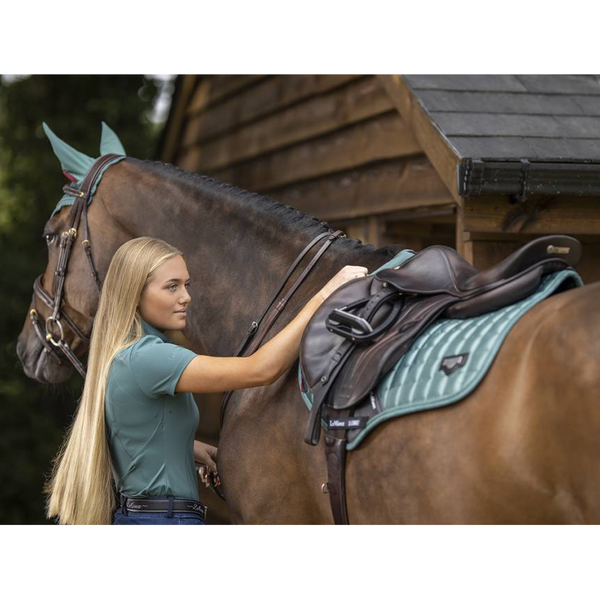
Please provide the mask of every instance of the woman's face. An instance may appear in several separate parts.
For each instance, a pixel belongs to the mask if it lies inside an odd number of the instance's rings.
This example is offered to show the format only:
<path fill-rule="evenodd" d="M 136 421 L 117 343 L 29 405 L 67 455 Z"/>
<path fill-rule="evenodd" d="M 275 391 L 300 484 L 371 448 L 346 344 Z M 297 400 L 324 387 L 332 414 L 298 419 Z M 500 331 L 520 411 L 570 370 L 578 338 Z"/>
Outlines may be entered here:
<path fill-rule="evenodd" d="M 187 318 L 186 313 L 178 312 L 186 309 L 191 300 L 188 290 L 190 278 L 184 259 L 180 256 L 175 256 L 165 262 L 154 271 L 152 278 L 141 295 L 138 307 L 142 319 L 159 330 L 183 330 L 186 324 Z"/>

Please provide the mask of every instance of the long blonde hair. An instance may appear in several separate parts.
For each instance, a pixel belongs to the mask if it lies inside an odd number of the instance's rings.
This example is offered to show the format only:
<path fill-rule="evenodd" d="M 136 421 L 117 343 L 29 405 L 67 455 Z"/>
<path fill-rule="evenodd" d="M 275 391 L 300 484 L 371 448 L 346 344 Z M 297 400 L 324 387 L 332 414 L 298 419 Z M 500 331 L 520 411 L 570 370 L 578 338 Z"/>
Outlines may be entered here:
<path fill-rule="evenodd" d="M 113 512 L 116 508 L 116 496 L 113 484 L 113 471 L 105 420 L 105 390 L 112 360 L 120 351 L 139 340 L 143 335 L 141 318 L 136 309 L 143 291 L 152 277 L 154 270 L 167 260 L 183 253 L 163 240 L 150 237 L 139 237 L 124 243 L 114 254 L 102 287 L 98 308 L 93 322 L 85 383 L 75 417 L 53 462 L 52 473 L 43 490 L 47 496 L 46 515 L 48 519 L 58 517 L 59 524 L 111 524 Z"/>

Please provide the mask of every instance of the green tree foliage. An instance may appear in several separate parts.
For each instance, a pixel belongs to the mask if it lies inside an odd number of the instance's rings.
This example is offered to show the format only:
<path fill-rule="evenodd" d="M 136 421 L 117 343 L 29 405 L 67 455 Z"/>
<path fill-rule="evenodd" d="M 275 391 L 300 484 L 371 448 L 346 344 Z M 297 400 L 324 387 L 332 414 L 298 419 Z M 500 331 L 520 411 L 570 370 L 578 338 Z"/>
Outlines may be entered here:
<path fill-rule="evenodd" d="M 17 338 L 28 316 L 34 278 L 45 270 L 47 259 L 46 246 L 42 238 L 43 227 L 62 194 L 62 187 L 67 181 L 42 129 L 42 121 L 46 122 L 60 138 L 93 158 L 99 155 L 101 124 L 103 120 L 118 134 L 128 154 L 141 159 L 153 158 L 160 128 L 150 121 L 152 106 L 159 90 L 155 80 L 139 75 L 57 76 L 45 75 L 0 82 L 0 450 L 0 523 L 45 523 L 42 486 L 51 469 L 51 463 L 74 413 L 83 382 L 77 371 L 67 384 L 59 386 L 44 385 L 25 377 L 15 351 Z"/>

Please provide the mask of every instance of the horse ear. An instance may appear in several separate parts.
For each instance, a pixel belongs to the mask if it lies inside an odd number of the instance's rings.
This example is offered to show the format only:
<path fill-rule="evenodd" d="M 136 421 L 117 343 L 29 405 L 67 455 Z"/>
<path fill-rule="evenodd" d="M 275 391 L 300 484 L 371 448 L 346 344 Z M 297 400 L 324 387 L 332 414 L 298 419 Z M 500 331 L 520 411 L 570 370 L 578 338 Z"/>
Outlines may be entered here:
<path fill-rule="evenodd" d="M 94 162 L 94 159 L 76 150 L 67 144 L 55 135 L 45 122 L 42 123 L 43 129 L 51 144 L 54 152 L 58 158 L 64 171 L 68 172 L 75 176 L 77 180 L 81 181 L 85 176 Z"/>
<path fill-rule="evenodd" d="M 102 124 L 102 131 L 100 147 L 100 154 L 101 156 L 112 153 L 122 155 L 126 155 L 125 149 L 115 132 L 103 121 Z"/>

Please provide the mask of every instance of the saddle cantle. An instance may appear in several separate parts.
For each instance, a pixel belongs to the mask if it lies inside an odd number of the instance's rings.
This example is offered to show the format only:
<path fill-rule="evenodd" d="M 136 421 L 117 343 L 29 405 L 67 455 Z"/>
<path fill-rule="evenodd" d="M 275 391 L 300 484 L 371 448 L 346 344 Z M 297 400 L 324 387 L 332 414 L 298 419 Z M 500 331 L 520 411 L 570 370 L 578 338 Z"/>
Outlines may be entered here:
<path fill-rule="evenodd" d="M 432 246 L 416 254 L 397 267 L 379 271 L 375 274 L 345 283 L 325 300 L 305 329 L 300 347 L 300 366 L 304 379 L 314 398 L 304 438 L 307 443 L 317 445 L 320 435 L 320 420 L 324 405 L 331 411 L 347 411 L 362 401 L 407 350 L 414 339 L 438 317 L 467 318 L 493 311 L 526 298 L 538 288 L 543 275 L 576 266 L 581 256 L 581 244 L 574 238 L 563 235 L 541 237 L 527 244 L 494 267 L 479 272 L 450 247 Z"/>

